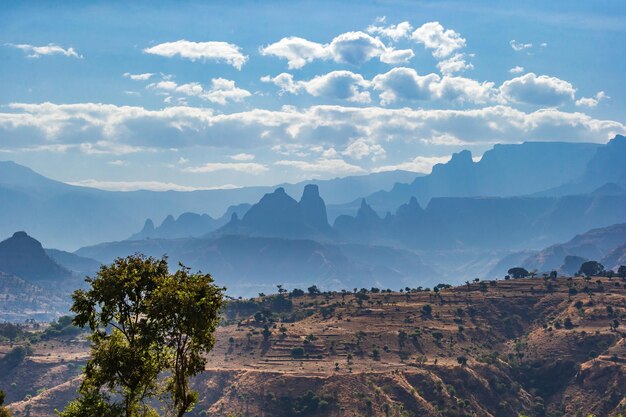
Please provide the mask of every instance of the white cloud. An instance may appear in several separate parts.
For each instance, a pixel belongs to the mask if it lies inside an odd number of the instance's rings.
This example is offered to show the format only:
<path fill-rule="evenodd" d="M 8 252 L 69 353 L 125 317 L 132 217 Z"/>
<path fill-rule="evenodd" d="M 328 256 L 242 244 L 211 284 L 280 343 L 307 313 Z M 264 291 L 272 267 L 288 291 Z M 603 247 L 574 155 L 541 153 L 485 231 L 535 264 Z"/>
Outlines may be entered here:
<path fill-rule="evenodd" d="M 437 67 L 442 74 L 446 75 L 450 75 L 455 73 L 473 69 L 474 68 L 473 64 L 466 62 L 466 58 L 465 54 L 458 53 L 447 59 L 438 62 Z"/>
<path fill-rule="evenodd" d="M 400 40 L 409 36 L 413 28 L 407 20 L 396 25 L 383 26 L 371 25 L 367 27 L 367 32 L 374 35 L 380 35 L 391 39 L 396 42 Z M 384 23 L 383 21 L 378 23 Z"/>
<path fill-rule="evenodd" d="M 525 103 L 546 106 L 557 106 L 574 100 L 576 90 L 571 83 L 557 78 L 544 75 L 538 76 L 533 73 L 526 73 L 528 74 L 505 81 L 500 88 L 501 97 L 508 101 L 519 103 Z"/>
<path fill-rule="evenodd" d="M 460 36 L 460 34 L 451 29 L 446 29 L 437 21 L 425 23 L 414 31 L 411 36 L 413 40 L 424 45 L 425 48 L 432 50 L 432 53 L 435 58 L 440 59 L 447 57 L 456 50 L 464 47 L 466 43 L 465 39 Z"/>
<path fill-rule="evenodd" d="M 372 81 L 374 89 L 380 91 L 381 104 L 385 105 L 401 99 L 406 100 L 430 100 L 441 99 L 451 101 L 483 103 L 493 100 L 494 92 L 493 83 L 487 82 L 480 83 L 469 78 L 446 76 L 442 77 L 433 73 L 424 76 L 420 75 L 412 68 L 400 67 L 393 69 L 386 73 L 377 75 Z"/>
<path fill-rule="evenodd" d="M 150 73 L 132 74 L 128 72 L 127 72 L 123 74 L 124 77 L 129 78 L 132 80 L 139 81 L 145 81 L 150 79 L 154 74 L 155 73 Z"/>
<path fill-rule="evenodd" d="M 516 66 L 508 70 L 512 74 L 518 74 L 524 72 L 524 67 L 520 66 Z"/>
<path fill-rule="evenodd" d="M 451 156 L 431 157 L 418 156 L 411 160 L 400 164 L 382 166 L 372 169 L 372 172 L 383 172 L 399 170 L 403 170 L 427 174 L 431 172 L 434 165 L 441 163 L 445 163 L 450 160 Z"/>
<path fill-rule="evenodd" d="M 230 158 L 236 161 L 251 161 L 255 159 L 255 155 L 254 154 L 244 153 L 237 153 L 239 154 L 232 155 Z"/>
<path fill-rule="evenodd" d="M 164 80 L 154 83 L 149 84 L 147 88 L 153 89 L 171 94 L 180 94 L 191 97 L 197 97 L 201 99 L 222 105 L 232 102 L 240 102 L 251 95 L 250 91 L 236 87 L 234 81 L 221 78 L 213 78 L 209 89 L 205 89 L 202 85 L 196 82 L 188 83 L 180 85 L 173 81 L 169 80 Z M 172 98 L 168 98 L 166 102 L 170 102 Z"/>
<path fill-rule="evenodd" d="M 167 191 L 171 190 L 176 191 L 190 191 L 201 190 L 224 189 L 229 189 L 238 188 L 237 186 L 231 185 L 227 185 L 216 187 L 200 187 L 186 186 L 168 182 L 150 181 L 106 181 L 91 179 L 69 182 L 69 184 L 74 185 L 112 191 L 135 191 L 140 190 L 163 191 Z"/>
<path fill-rule="evenodd" d="M 333 71 L 327 74 L 318 76 L 308 81 L 294 81 L 291 74 L 284 73 L 280 74 L 275 77 L 265 76 L 260 79 L 264 82 L 270 82 L 281 88 L 280 93 L 288 92 L 293 94 L 297 94 L 304 91 L 313 96 L 345 100 L 352 102 L 360 102 L 367 103 L 371 101 L 369 92 L 364 90 L 369 87 L 369 83 L 361 75 L 348 71 L 343 70 L 339 71 Z"/>
<path fill-rule="evenodd" d="M 319 159 L 311 162 L 298 160 L 280 160 L 275 162 L 274 165 L 294 168 L 302 171 L 329 174 L 327 173 L 338 174 L 362 173 L 366 171 L 364 169 L 358 166 L 349 164 L 342 159 Z"/>
<path fill-rule="evenodd" d="M 260 49 L 261 55 L 269 55 L 288 60 L 288 69 L 298 69 L 311 62 L 317 59 L 329 59 L 330 55 L 327 46 L 298 37 L 286 37 L 277 42 Z"/>
<path fill-rule="evenodd" d="M 256 163 L 223 163 L 218 162 L 214 163 L 207 163 L 200 166 L 183 168 L 183 171 L 193 173 L 207 173 L 221 171 L 234 171 L 253 174 L 260 174 L 268 171 L 268 168 L 264 165 Z"/>
<path fill-rule="evenodd" d="M 438 135 L 449 135 L 467 144 L 478 143 L 533 141 L 564 141 L 604 143 L 616 134 L 626 134 L 626 126 L 618 121 L 598 119 L 581 112 L 566 112 L 553 108 L 524 112 L 505 105 L 498 105 L 475 109 L 426 109 L 366 107 L 349 107 L 334 105 L 322 105 L 299 109 L 291 107 L 274 110 L 256 109 L 226 114 L 215 112 L 209 108 L 175 106 L 152 110 L 136 106 L 121 106 L 93 103 L 62 104 L 46 103 L 31 104 L 13 103 L 4 107 L 0 113 L 0 151 L 31 149 L 35 151 L 40 147 L 56 147 L 67 152 L 115 152 L 119 154 L 157 150 L 200 148 L 245 150 L 266 149 L 293 154 L 309 153 L 311 145 L 325 148 L 344 149 L 359 138 L 375 145 L 397 141 L 419 143 L 424 140 L 431 140 Z"/>
<path fill-rule="evenodd" d="M 162 43 L 143 50 L 146 53 L 170 58 L 175 56 L 179 56 L 192 61 L 200 60 L 205 61 L 209 60 L 213 61 L 226 63 L 240 70 L 249 58 L 242 53 L 239 46 L 225 42 L 214 41 L 206 42 L 196 42 L 184 40 L 177 40 L 179 41 Z"/>
<path fill-rule="evenodd" d="M 282 73 L 274 77 L 268 75 L 261 77 L 261 82 L 272 83 L 280 88 L 279 94 L 283 95 L 282 94 L 286 92 L 293 94 L 297 94 L 301 91 L 303 87 L 302 82 L 295 82 L 292 75 L 288 73 Z"/>
<path fill-rule="evenodd" d="M 321 44 L 297 37 L 287 37 L 260 49 L 261 55 L 269 55 L 288 60 L 288 69 L 297 69 L 317 59 L 326 60 L 331 59 L 338 63 L 355 65 L 359 65 L 377 57 L 382 63 L 393 64 L 407 63 L 415 55 L 411 49 L 396 50 L 392 47 L 387 46 L 379 39 L 361 31 L 343 33 L 337 36 L 328 44 Z"/>
<path fill-rule="evenodd" d="M 124 166 L 128 165 L 128 163 L 127 161 L 121 160 L 117 159 L 119 160 L 114 160 L 109 162 L 109 164 L 116 166 Z"/>
<path fill-rule="evenodd" d="M 517 52 L 532 48 L 533 44 L 531 43 L 522 43 L 516 41 L 516 40 L 512 40 L 509 42 L 512 49 Z"/>
<path fill-rule="evenodd" d="M 611 98 L 603 91 L 599 91 L 594 97 L 584 97 L 580 99 L 575 102 L 576 106 L 596 107 L 601 101 Z"/>
<path fill-rule="evenodd" d="M 384 149 L 381 145 L 374 143 L 369 143 L 368 141 L 361 139 L 357 139 L 348 145 L 342 153 L 343 155 L 348 156 L 353 159 L 360 160 L 371 155 L 371 159 L 374 161 L 385 158 L 386 154 Z"/>
<path fill-rule="evenodd" d="M 36 46 L 28 44 L 14 44 L 8 43 L 4 45 L 19 49 L 25 52 L 28 58 L 40 58 L 41 56 L 56 55 L 62 55 L 67 57 L 71 57 L 81 59 L 84 57 L 78 54 L 74 48 L 64 48 L 58 45 L 51 43 L 45 46 Z"/>

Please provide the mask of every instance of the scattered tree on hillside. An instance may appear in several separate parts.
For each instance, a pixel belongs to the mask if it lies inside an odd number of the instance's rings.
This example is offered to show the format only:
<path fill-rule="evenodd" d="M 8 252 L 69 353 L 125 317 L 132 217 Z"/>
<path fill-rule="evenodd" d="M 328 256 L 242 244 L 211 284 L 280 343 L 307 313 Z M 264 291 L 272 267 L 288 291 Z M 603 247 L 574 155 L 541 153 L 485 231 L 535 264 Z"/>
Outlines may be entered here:
<path fill-rule="evenodd" d="M 5 392 L 1 390 L 0 391 L 0 417 L 12 417 L 12 415 L 10 411 L 5 407 L 3 406 L 5 398 Z"/>
<path fill-rule="evenodd" d="M 507 271 L 508 275 L 514 278 L 524 278 L 528 276 L 529 276 L 529 272 L 525 269 L 521 267 L 515 267 L 513 268 L 512 268 Z"/>
<path fill-rule="evenodd" d="M 622 277 L 620 278 L 625 278 L 626 276 L 626 265 L 620 265 L 617 271 L 618 276 Z"/>
<path fill-rule="evenodd" d="M 223 302 L 222 289 L 216 286 L 209 274 L 193 274 L 184 266 L 174 274 L 170 274 L 165 257 L 159 260 L 141 255 L 116 259 L 112 265 L 102 267 L 94 278 L 88 278 L 89 289 L 74 291 L 72 311 L 76 314 L 74 324 L 91 329 L 91 357 L 87 363 L 79 398 L 71 403 L 60 413 L 60 417 L 97 416 L 116 416 L 133 417 L 158 415 L 152 404 L 156 398 L 165 398 L 164 410 L 168 416 L 182 416 L 191 409 L 197 400 L 197 394 L 189 389 L 189 378 L 203 371 L 206 359 L 202 355 L 213 347 L 215 330 Z M 119 398 L 122 402 L 114 402 L 111 398 Z M 164 376 L 164 384 L 157 383 Z"/>
<path fill-rule="evenodd" d="M 582 264 L 580 268 L 579 273 L 584 275 L 587 277 L 596 276 L 601 275 L 604 271 L 604 266 L 596 261 L 587 261 Z"/>

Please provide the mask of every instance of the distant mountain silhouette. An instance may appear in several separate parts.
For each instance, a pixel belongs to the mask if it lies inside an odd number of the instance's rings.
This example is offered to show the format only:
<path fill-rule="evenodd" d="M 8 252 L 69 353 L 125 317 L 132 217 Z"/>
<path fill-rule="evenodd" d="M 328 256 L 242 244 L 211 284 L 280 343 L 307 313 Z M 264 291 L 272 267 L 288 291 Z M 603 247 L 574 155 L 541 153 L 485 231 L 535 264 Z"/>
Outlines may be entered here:
<path fill-rule="evenodd" d="M 617 135 L 605 145 L 601 146 L 593 153 L 592 157 L 585 166 L 582 175 L 579 175 L 563 185 L 549 189 L 539 195 L 561 196 L 566 195 L 590 193 L 597 189 L 601 192 L 611 192 L 613 193 L 626 189 L 626 137 L 622 135 Z"/>
<path fill-rule="evenodd" d="M 8 235 L 17 229 L 27 230 L 50 246 L 62 249 L 72 249 L 89 244 L 126 238 L 141 228 L 147 218 L 162 219 L 168 215 L 179 216 L 183 213 L 207 213 L 211 216 L 221 216 L 229 206 L 254 202 L 275 187 L 247 187 L 232 189 L 179 192 L 174 191 L 160 192 L 149 191 L 113 192 L 71 185 L 49 179 L 25 167 L 10 161 L 0 161 L 0 218 L 4 219 L 0 224 L 0 235 Z M 352 177 L 307 181 L 291 185 L 283 185 L 288 192 L 294 194 L 301 193 L 306 184 L 314 183 L 320 186 L 326 198 L 336 204 L 345 202 L 381 189 L 389 189 L 394 183 L 410 181 L 420 174 L 403 171 L 395 171 Z"/>
<path fill-rule="evenodd" d="M 305 186 L 302 196 L 299 202 L 288 195 L 282 187 L 277 188 L 274 192 L 265 194 L 260 200 L 249 209 L 241 219 L 237 216 L 233 216 L 228 224 L 212 233 L 213 236 L 230 235 L 262 236 L 273 237 L 302 238 L 321 238 L 328 237 L 332 232 L 327 219 L 325 203 L 319 194 L 318 185 L 310 184 Z"/>
<path fill-rule="evenodd" d="M 604 257 L 601 261 L 605 268 L 617 271 L 618 267 L 626 264 L 626 240 L 624 243 L 618 246 Z"/>
<path fill-rule="evenodd" d="M 580 171 L 594 156 L 596 150 L 608 145 L 581 143 L 549 142 L 526 142 L 521 144 L 498 144 L 484 154 L 479 162 L 473 162 L 471 153 L 467 150 L 454 154 L 448 163 L 435 165 L 429 175 L 417 178 L 409 184 L 397 184 L 389 191 L 376 192 L 366 197 L 367 201 L 379 214 L 394 210 L 412 197 L 416 197 L 420 203 L 425 205 L 434 197 L 477 197 L 481 196 L 500 197 L 519 196 L 538 192 L 564 184 L 580 176 Z M 333 212 L 352 213 L 358 209 L 361 198 L 347 204 L 329 207 Z M 626 158 L 626 153 L 622 153 L 622 158 Z"/>
<path fill-rule="evenodd" d="M 621 258 L 620 252 L 626 244 L 626 223 L 621 223 L 606 227 L 594 229 L 582 234 L 576 236 L 568 242 L 560 244 L 553 245 L 524 260 L 520 265 L 529 270 L 547 271 L 559 269 L 563 265 L 572 265 L 572 260 L 566 261 L 566 257 L 573 256 L 583 259 L 601 261 L 607 258 L 608 264 L 604 266 L 608 268 L 614 268 Z"/>
<path fill-rule="evenodd" d="M 199 214 L 187 212 L 182 214 L 176 219 L 172 215 L 168 215 L 162 222 L 159 227 L 155 227 L 152 219 L 146 219 L 144 226 L 141 231 L 132 235 L 128 240 L 139 240 L 149 238 L 167 238 L 165 239 L 188 237 L 195 237 L 204 235 L 226 224 L 235 212 L 240 216 L 244 215 L 252 205 L 244 203 L 236 206 L 231 206 L 222 217 L 215 219 L 207 214 Z"/>
<path fill-rule="evenodd" d="M 12 237 L 0 242 L 0 271 L 32 282 L 51 281 L 61 281 L 71 277 L 71 272 L 57 264 L 44 250 L 40 242 L 26 234 L 24 231 L 15 232 Z"/>
<path fill-rule="evenodd" d="M 100 269 L 101 263 L 93 259 L 82 257 L 72 253 L 54 249 L 44 249 L 47 255 L 59 265 L 68 270 L 81 277 L 88 276 L 93 276 Z"/>
<path fill-rule="evenodd" d="M 425 286 L 432 286 L 439 282 L 440 276 L 414 253 L 398 249 L 356 244 L 343 245 L 316 242 L 311 240 L 268 237 L 251 237 L 230 235 L 216 238 L 155 239 L 106 243 L 79 249 L 76 254 L 108 263 L 117 257 L 137 252 L 158 257 L 167 254 L 171 262 L 181 261 L 187 266 L 213 274 L 219 284 L 227 286 L 229 294 L 247 296 L 274 290 L 276 284 L 285 284 L 286 288 L 303 287 L 315 284 L 323 288 L 334 289 L 377 286 L 386 287 L 411 285 L 418 282 Z M 273 196 L 272 199 L 283 200 L 282 196 Z"/>

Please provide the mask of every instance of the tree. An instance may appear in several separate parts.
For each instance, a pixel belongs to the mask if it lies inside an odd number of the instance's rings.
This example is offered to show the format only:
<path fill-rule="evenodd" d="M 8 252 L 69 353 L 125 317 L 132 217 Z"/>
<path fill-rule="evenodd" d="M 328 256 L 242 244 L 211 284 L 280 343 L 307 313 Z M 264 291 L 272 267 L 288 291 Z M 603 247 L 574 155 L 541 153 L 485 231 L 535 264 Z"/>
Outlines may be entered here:
<path fill-rule="evenodd" d="M 313 286 L 308 287 L 307 291 L 310 296 L 316 296 L 320 294 L 321 294 L 321 292 L 316 285 L 311 285 Z"/>
<path fill-rule="evenodd" d="M 457 357 L 457 361 L 459 364 L 460 365 L 464 367 L 465 366 L 466 366 L 468 360 L 466 356 L 465 356 L 462 355 Z"/>
<path fill-rule="evenodd" d="M 620 265 L 617 271 L 617 274 L 621 277 L 623 278 L 626 277 L 626 265 Z"/>
<path fill-rule="evenodd" d="M 588 261 L 583 263 L 580 267 L 579 273 L 585 275 L 586 277 L 597 276 L 602 274 L 604 270 L 604 266 L 596 261 Z"/>
<path fill-rule="evenodd" d="M 524 278 L 528 276 L 529 276 L 529 272 L 525 269 L 521 267 L 515 267 L 513 268 L 512 268 L 507 271 L 508 275 L 514 278 Z"/>
<path fill-rule="evenodd" d="M 166 258 L 156 259 L 138 254 L 116 259 L 112 265 L 102 267 L 95 277 L 86 279 L 91 288 L 74 291 L 72 310 L 76 315 L 73 324 L 91 329 L 91 357 L 87 363 L 79 398 L 71 403 L 60 415 L 61 417 L 90 416 L 118 416 L 133 417 L 158 415 L 149 403 L 158 395 L 167 399 L 166 415 L 181 417 L 196 403 L 197 395 L 189 389 L 188 379 L 204 370 L 205 360 L 202 354 L 213 347 L 215 330 L 223 302 L 222 289 L 215 286 L 210 274 L 193 274 L 184 266 L 174 274 L 169 273 Z M 158 379 L 165 376 L 165 384 L 158 385 Z M 120 403 L 111 403 L 111 397 L 121 399 Z"/>
<path fill-rule="evenodd" d="M 12 415 L 10 411 L 5 407 L 3 406 L 5 398 L 5 392 L 1 390 L 0 391 L 0 417 L 12 417 Z"/>

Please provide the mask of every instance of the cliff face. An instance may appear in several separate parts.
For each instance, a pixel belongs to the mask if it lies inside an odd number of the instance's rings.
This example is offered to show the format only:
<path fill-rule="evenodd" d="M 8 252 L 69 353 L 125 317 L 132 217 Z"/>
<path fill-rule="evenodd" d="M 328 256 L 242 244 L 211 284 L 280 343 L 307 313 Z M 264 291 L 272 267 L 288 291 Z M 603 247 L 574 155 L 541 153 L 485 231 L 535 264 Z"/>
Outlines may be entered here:
<path fill-rule="evenodd" d="M 386 292 L 377 290 L 300 296 L 269 296 L 241 302 L 232 301 L 224 313 L 225 324 L 216 333 L 217 344 L 209 356 L 207 370 L 193 381 L 200 394 L 200 402 L 191 416 L 207 415 L 216 416 L 382 416 L 515 416 L 578 415 L 617 416 L 626 409 L 626 326 L 626 281 L 603 278 L 589 280 L 562 278 L 556 280 L 526 279 L 477 283 L 435 291 Z M 34 345 L 34 354 L 12 371 L 0 374 L 0 386 L 7 387 L 7 400 L 17 416 L 25 416 L 28 406 L 31 417 L 53 415 L 53 408 L 61 408 L 75 393 L 79 367 L 89 354 L 83 337 L 59 344 L 56 340 Z M 31 399 L 23 399 L 43 387 L 48 388 Z M 267 324 L 271 334 L 266 338 L 260 333 Z M 0 353 L 9 348 L 0 344 Z"/>

